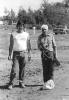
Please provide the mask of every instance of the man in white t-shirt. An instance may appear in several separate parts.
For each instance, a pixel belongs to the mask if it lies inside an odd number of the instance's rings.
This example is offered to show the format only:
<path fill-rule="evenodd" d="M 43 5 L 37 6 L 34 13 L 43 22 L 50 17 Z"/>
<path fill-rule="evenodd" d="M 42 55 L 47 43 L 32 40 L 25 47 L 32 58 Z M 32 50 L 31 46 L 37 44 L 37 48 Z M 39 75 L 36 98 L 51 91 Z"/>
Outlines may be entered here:
<path fill-rule="evenodd" d="M 24 82 L 24 71 L 26 62 L 25 59 L 25 55 L 27 51 L 28 53 L 28 60 L 32 59 L 31 58 L 30 54 L 31 48 L 30 40 L 29 35 L 30 34 L 24 31 L 23 30 L 23 26 L 21 22 L 19 21 L 18 21 L 16 26 L 17 30 L 17 31 L 12 33 L 10 37 L 10 40 L 9 53 L 8 59 L 10 60 L 12 57 L 12 62 L 13 62 L 11 71 L 10 76 L 10 80 L 8 86 L 9 90 L 10 88 L 11 90 L 14 85 L 13 82 L 14 84 L 14 80 L 16 76 L 17 65 L 18 66 L 19 64 L 19 86 L 23 88 L 25 87 Z"/>

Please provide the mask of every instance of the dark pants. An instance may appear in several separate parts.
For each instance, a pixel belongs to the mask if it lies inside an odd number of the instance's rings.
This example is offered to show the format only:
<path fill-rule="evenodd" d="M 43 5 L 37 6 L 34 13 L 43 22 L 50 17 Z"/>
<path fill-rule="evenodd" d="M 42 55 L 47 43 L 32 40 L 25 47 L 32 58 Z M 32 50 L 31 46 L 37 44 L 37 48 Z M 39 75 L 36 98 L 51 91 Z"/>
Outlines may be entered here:
<path fill-rule="evenodd" d="M 14 80 L 16 76 L 16 73 L 18 72 L 16 72 L 19 65 L 19 81 L 23 82 L 24 78 L 24 71 L 26 62 L 25 59 L 25 53 L 24 52 L 14 51 L 13 53 L 13 57 L 12 62 L 13 62 L 10 76 L 10 84 L 13 84 Z"/>
<path fill-rule="evenodd" d="M 46 56 L 42 53 L 41 57 L 42 59 L 43 72 L 43 78 L 44 82 L 46 82 L 51 79 L 53 78 L 53 68 L 54 70 L 53 65 L 53 52 L 48 52 L 47 56 Z M 49 57 L 51 58 L 48 58 Z"/>

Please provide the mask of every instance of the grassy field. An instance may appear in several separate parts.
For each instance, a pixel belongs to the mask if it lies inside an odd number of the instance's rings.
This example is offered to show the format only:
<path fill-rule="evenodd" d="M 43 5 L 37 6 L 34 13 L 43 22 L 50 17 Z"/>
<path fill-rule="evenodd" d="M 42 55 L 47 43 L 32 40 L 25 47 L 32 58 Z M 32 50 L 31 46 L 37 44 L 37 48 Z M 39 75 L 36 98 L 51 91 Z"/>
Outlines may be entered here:
<path fill-rule="evenodd" d="M 31 40 L 32 52 L 31 54 L 32 58 L 30 62 L 27 61 L 26 67 L 25 70 L 25 80 L 26 88 L 22 89 L 18 87 L 18 83 L 16 80 L 15 82 L 17 86 L 14 87 L 11 91 L 5 88 L 6 83 L 8 83 L 9 79 L 9 77 L 11 69 L 11 64 L 12 62 L 7 60 L 8 56 L 9 42 L 10 35 L 7 33 L 10 33 L 11 29 L 10 27 L 10 29 L 6 29 L 2 27 L 0 27 L 0 100 L 69 100 L 69 34 L 60 35 L 59 33 L 59 35 L 55 35 L 55 36 L 57 47 L 58 58 L 61 64 L 62 65 L 58 68 L 55 68 L 54 71 L 54 77 L 55 85 L 56 85 L 54 89 L 50 91 L 51 90 L 45 90 L 41 91 L 39 90 L 43 83 L 42 71 L 42 67 L 41 60 L 40 52 L 37 47 L 37 41 L 38 37 L 41 33 L 40 29 L 38 32 L 37 29 L 35 35 L 33 34 L 33 30 L 26 30 L 29 32 Z"/>

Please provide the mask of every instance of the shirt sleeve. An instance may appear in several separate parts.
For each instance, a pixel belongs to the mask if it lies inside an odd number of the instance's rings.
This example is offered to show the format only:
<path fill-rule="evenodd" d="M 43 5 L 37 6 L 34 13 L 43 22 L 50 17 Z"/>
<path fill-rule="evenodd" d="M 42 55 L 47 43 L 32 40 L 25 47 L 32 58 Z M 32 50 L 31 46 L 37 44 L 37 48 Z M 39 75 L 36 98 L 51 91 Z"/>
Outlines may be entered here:
<path fill-rule="evenodd" d="M 8 33 L 10 35 L 13 33 Z"/>

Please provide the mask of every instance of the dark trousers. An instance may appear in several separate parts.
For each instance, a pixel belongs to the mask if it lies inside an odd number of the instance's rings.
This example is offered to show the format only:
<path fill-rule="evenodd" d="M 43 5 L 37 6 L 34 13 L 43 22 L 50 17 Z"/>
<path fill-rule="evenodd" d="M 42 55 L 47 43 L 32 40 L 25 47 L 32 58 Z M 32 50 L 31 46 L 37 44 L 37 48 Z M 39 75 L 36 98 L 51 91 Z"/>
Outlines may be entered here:
<path fill-rule="evenodd" d="M 41 57 L 42 59 L 43 72 L 43 78 L 44 82 L 46 82 L 51 79 L 53 78 L 53 69 L 54 71 L 53 64 L 53 52 L 48 52 L 48 55 L 46 56 L 42 53 Z M 48 58 L 49 55 L 50 58 Z"/>
<path fill-rule="evenodd" d="M 24 71 L 26 62 L 25 59 L 25 53 L 23 52 L 18 51 L 14 51 L 13 53 L 13 57 L 12 62 L 13 62 L 11 71 L 10 76 L 10 84 L 13 84 L 14 80 L 16 76 L 16 73 L 18 72 L 16 72 L 19 65 L 19 81 L 23 82 L 24 78 Z"/>

